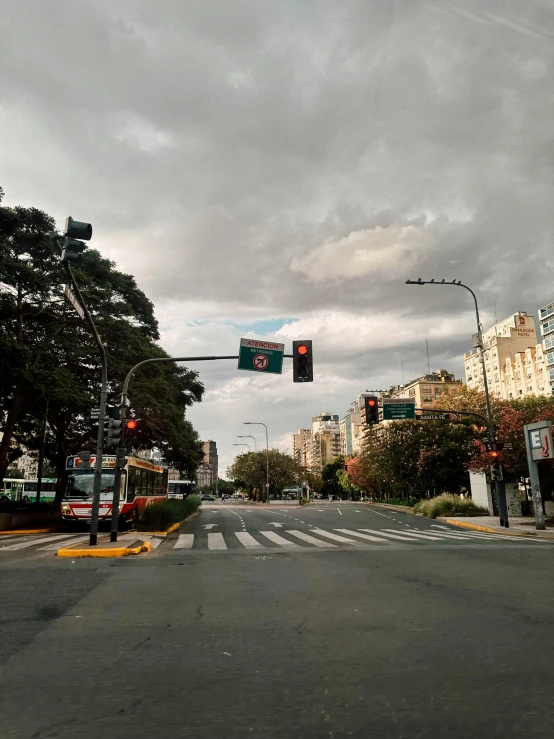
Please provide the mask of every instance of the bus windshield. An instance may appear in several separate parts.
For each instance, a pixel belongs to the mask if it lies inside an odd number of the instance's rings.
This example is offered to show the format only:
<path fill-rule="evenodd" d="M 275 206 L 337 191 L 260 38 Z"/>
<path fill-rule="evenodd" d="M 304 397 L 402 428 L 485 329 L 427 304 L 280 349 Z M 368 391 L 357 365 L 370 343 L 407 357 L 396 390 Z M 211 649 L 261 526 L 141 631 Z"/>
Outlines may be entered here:
<path fill-rule="evenodd" d="M 94 477 L 94 471 L 77 474 L 69 475 L 67 490 L 64 498 L 82 498 L 87 499 L 93 497 Z M 114 483 L 114 472 L 103 472 L 101 476 L 100 495 L 100 500 L 111 500 L 113 497 Z"/>

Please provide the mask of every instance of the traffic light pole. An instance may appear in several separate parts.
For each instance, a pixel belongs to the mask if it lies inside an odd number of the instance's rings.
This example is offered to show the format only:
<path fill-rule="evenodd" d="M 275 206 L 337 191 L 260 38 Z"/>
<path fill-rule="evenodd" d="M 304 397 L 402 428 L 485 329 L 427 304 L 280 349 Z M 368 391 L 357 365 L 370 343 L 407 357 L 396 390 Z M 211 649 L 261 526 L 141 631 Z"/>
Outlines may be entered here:
<path fill-rule="evenodd" d="M 107 361 L 105 349 L 89 311 L 84 300 L 69 264 L 65 262 L 65 267 L 93 335 L 99 351 L 102 367 L 101 389 L 99 418 L 93 489 L 93 498 L 91 514 L 91 525 L 89 545 L 93 546 L 97 545 L 99 510 L 102 467 L 105 415 L 106 417 L 107 385 Z"/>

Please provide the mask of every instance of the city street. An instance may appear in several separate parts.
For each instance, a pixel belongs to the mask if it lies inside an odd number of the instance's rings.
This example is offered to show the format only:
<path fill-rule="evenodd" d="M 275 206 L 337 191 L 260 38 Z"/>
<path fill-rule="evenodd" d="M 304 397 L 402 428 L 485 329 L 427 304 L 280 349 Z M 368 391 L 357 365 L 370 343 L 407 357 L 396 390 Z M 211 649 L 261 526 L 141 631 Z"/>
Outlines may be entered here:
<path fill-rule="evenodd" d="M 550 700 L 553 545 L 547 542 L 466 532 L 405 513 L 364 505 L 261 506 L 209 505 L 148 555 L 114 560 L 59 560 L 41 543 L 17 549 L 0 549 L 3 637 L 0 643 L 0 737 L 58 739 L 162 735 L 170 737 L 364 737 L 467 737 L 481 731 L 488 737 L 550 737 L 554 711 Z"/>

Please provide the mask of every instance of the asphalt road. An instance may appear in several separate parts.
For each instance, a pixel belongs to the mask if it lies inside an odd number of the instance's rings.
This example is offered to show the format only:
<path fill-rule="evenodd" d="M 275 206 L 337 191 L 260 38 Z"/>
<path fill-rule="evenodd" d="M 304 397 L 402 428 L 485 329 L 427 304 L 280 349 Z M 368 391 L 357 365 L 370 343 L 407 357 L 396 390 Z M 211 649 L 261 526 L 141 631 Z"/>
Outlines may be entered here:
<path fill-rule="evenodd" d="M 59 560 L 35 547 L 0 554 L 0 703 L 1 739 L 88 739 L 150 736 L 279 739 L 430 737 L 551 737 L 554 718 L 551 695 L 554 548 L 553 544 L 474 536 L 449 538 L 449 529 L 415 517 L 368 506 L 341 505 L 317 508 L 233 507 L 204 508 L 184 529 L 147 556 L 117 560 Z M 266 539 L 261 532 L 272 531 L 299 545 L 290 549 Z M 209 549 L 208 534 L 221 533 L 225 548 Z M 236 534 L 247 533 L 262 546 L 245 547 Z M 177 536 L 193 536 L 191 548 L 176 548 Z M 375 532 L 376 542 L 340 532 Z M 292 535 L 298 531 L 331 546 L 320 546 Z M 359 543 L 335 541 L 318 532 L 333 533 Z"/>

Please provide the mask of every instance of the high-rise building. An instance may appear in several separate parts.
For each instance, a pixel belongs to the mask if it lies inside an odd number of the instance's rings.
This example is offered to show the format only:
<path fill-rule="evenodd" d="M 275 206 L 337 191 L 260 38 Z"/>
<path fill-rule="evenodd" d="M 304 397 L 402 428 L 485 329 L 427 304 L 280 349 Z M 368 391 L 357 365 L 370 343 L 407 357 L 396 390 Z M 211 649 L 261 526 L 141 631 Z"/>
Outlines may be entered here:
<path fill-rule="evenodd" d="M 301 429 L 293 435 L 293 456 L 298 464 L 304 467 L 309 467 L 309 453 L 311 442 L 312 433 L 311 429 Z"/>
<path fill-rule="evenodd" d="M 504 399 L 510 399 L 530 395 L 543 395 L 551 393 L 546 365 L 544 344 L 537 343 L 537 338 L 534 318 L 525 312 L 520 311 L 499 322 L 483 333 L 482 339 L 488 388 L 490 393 Z M 464 356 L 467 387 L 484 391 L 483 372 L 478 350 L 473 350 Z M 542 311 L 548 313 L 547 309 L 540 309 L 539 319 Z M 554 322 L 551 329 L 554 333 Z M 547 317 L 544 322 L 548 326 Z"/>
<path fill-rule="evenodd" d="M 545 394 L 554 394 L 554 303 L 552 303 L 538 310 L 538 314 L 542 339 L 542 345 L 545 363 Z"/>
<path fill-rule="evenodd" d="M 327 464 L 331 462 L 339 456 L 341 452 L 341 447 L 339 417 L 328 412 L 323 412 L 318 416 L 312 417 L 312 427 L 311 440 L 309 452 L 309 468 L 313 471 L 321 472 L 322 468 Z"/>
<path fill-rule="evenodd" d="M 389 397 L 398 398 L 405 397 L 414 399 L 416 408 L 420 408 L 430 406 L 443 395 L 459 390 L 462 386 L 462 380 L 456 380 L 455 376 L 444 369 L 440 369 L 430 374 L 424 375 L 410 382 L 403 386 L 398 387 L 387 394 Z"/>
<path fill-rule="evenodd" d="M 218 458 L 216 441 L 211 440 L 203 441 L 203 453 L 204 455 L 203 462 L 197 470 L 197 480 L 198 486 L 207 486 L 216 483 L 218 476 Z"/>

